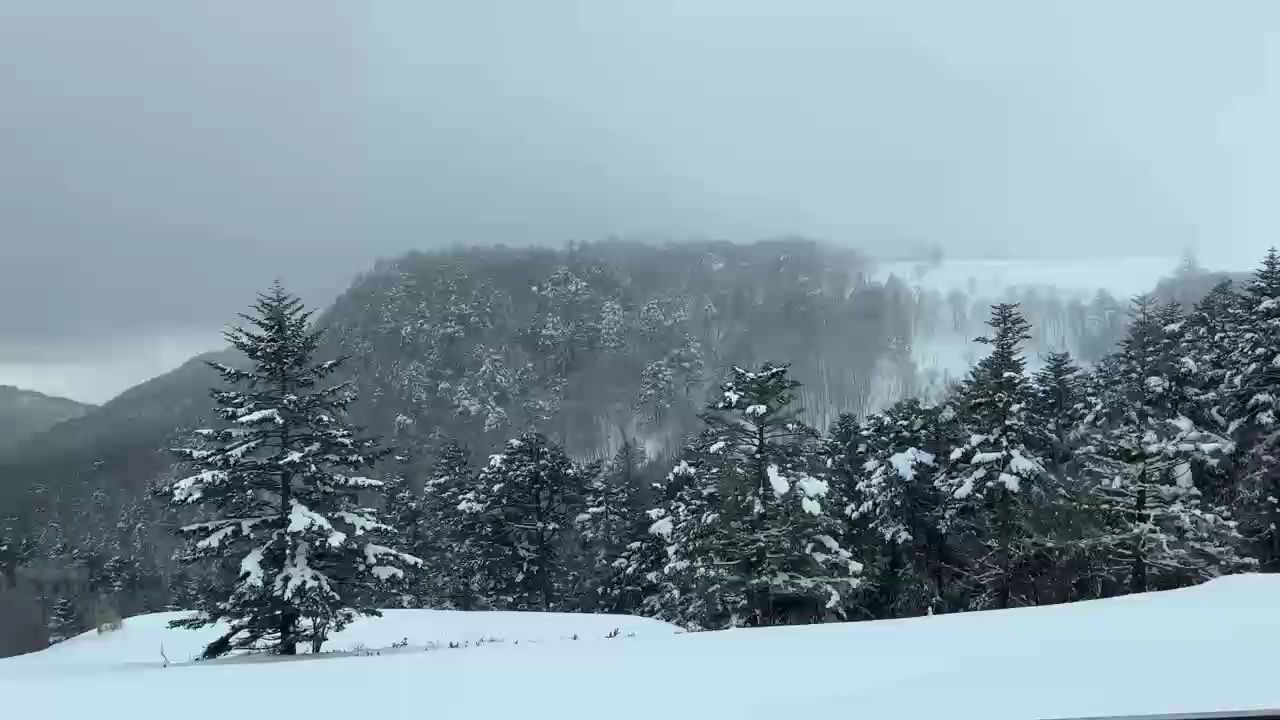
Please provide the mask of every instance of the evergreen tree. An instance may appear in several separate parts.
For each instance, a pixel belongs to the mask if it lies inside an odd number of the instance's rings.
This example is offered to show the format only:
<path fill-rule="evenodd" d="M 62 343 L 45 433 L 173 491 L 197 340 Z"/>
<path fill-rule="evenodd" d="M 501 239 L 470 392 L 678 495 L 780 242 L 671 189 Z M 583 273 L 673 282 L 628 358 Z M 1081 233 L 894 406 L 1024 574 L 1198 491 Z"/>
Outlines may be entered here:
<path fill-rule="evenodd" d="M 1202 365 L 1191 356 L 1182 321 L 1171 307 L 1156 308 L 1144 297 L 1135 301 L 1133 323 L 1117 354 L 1095 370 L 1096 404 L 1085 429 L 1083 461 L 1092 481 L 1085 503 L 1099 523 L 1090 541 L 1117 585 L 1133 592 L 1184 585 L 1244 566 L 1235 551 L 1238 539 L 1235 526 L 1225 509 L 1205 503 L 1195 478 L 1215 473 L 1233 447 L 1226 438 L 1201 427 L 1190 415 L 1202 417 L 1203 402 L 1197 377 Z"/>
<path fill-rule="evenodd" d="M 424 560 L 430 558 L 425 546 L 423 527 L 426 521 L 423 498 L 408 475 L 409 465 L 407 456 L 401 455 L 396 457 L 398 467 L 386 476 L 386 504 L 384 512 L 387 523 L 396 529 L 401 539 L 401 547 L 413 556 Z M 426 570 L 408 578 L 405 588 L 405 593 L 400 599 L 400 604 L 407 607 L 416 607 L 421 605 Z"/>
<path fill-rule="evenodd" d="M 48 641 L 50 645 L 58 643 L 75 636 L 81 632 L 83 628 L 74 600 L 70 597 L 62 596 L 53 605 L 48 622 Z"/>
<path fill-rule="evenodd" d="M 820 452 L 817 434 L 798 419 L 794 399 L 799 384 L 787 377 L 787 365 L 766 364 L 756 372 L 735 367 L 703 417 L 707 429 L 686 452 L 695 462 L 684 464 L 680 480 L 691 490 L 676 498 L 690 507 L 669 511 L 663 519 L 672 522 L 672 537 L 686 544 L 668 554 L 687 557 L 696 574 L 712 581 L 707 590 L 718 594 L 728 617 L 707 617 L 709 625 L 773 624 L 845 613 L 848 592 L 859 585 L 862 566 L 838 541 L 845 531 L 840 517 L 844 504 L 835 496 L 818 463 Z M 715 504 L 703 510 L 698 507 L 713 497 Z M 675 523 L 687 527 L 677 535 Z"/>
<path fill-rule="evenodd" d="M 520 610 L 534 609 L 549 610 L 561 608 L 567 595 L 571 595 L 565 534 L 573 517 L 582 479 L 578 469 L 560 447 L 550 442 L 540 433 L 527 433 L 508 442 L 503 452 L 493 455 L 488 465 L 480 473 L 474 491 L 465 495 L 460 505 L 464 511 L 477 516 L 471 524 L 476 534 L 473 541 L 481 561 L 480 573 L 483 592 L 500 608 Z"/>
<path fill-rule="evenodd" d="M 1229 393 L 1231 428 L 1242 454 L 1243 474 L 1239 485 L 1236 503 L 1245 533 L 1253 545 L 1264 570 L 1274 571 L 1280 569 L 1280 424 L 1276 421 L 1280 413 L 1280 324 L 1280 255 L 1273 246 L 1268 252 L 1240 301 L 1240 331 L 1232 359 L 1235 369 L 1227 375 L 1225 392 Z"/>
<path fill-rule="evenodd" d="M 976 339 L 992 348 L 965 380 L 957 402 L 961 410 L 961 440 L 951 451 L 937 481 L 950 498 L 943 527 L 964 533 L 972 547 L 967 569 L 976 585 L 975 605 L 1001 608 L 1027 603 L 1024 567 L 1037 548 L 1033 514 L 1044 495 L 1046 472 L 1034 449 L 1044 443 L 1029 409 L 1034 390 L 1026 375 L 1021 343 L 1029 338 L 1029 325 L 1014 303 L 994 304 L 989 322 L 993 335 Z"/>
<path fill-rule="evenodd" d="M 938 520 L 945 499 L 932 479 L 939 465 L 938 456 L 945 448 L 954 414 L 950 407 L 927 406 L 914 399 L 901 401 L 883 413 L 870 416 L 853 439 L 855 463 L 849 469 L 856 481 L 849 516 L 870 531 L 867 541 L 877 548 L 877 561 L 873 574 L 875 602 L 871 610 L 873 617 L 895 617 L 912 616 L 946 608 L 945 594 L 952 551 Z"/>
<path fill-rule="evenodd" d="M 253 315 L 242 315 L 251 328 L 235 327 L 225 336 L 251 363 L 249 370 L 213 363 L 228 387 L 212 391 L 224 428 L 198 431 L 202 446 L 178 451 L 196 470 L 169 488 L 174 504 L 199 506 L 207 512 L 207 519 L 181 528 L 191 539 L 183 560 L 214 560 L 235 577 L 234 583 L 216 586 L 199 603 L 200 614 L 173 622 L 176 627 L 198 628 L 225 620 L 230 630 L 204 650 L 208 658 L 239 648 L 267 646 L 278 654 L 293 655 L 299 641 L 310 641 L 314 647 L 359 615 L 377 615 L 372 592 L 404 577 L 404 568 L 420 565 L 419 559 L 388 546 L 395 530 L 380 520 L 376 510 L 358 503 L 358 493 L 379 491 L 384 483 L 354 473 L 372 466 L 381 453 L 376 440 L 361 438 L 343 420 L 344 409 L 355 399 L 349 383 L 322 384 L 340 367 L 342 360 L 313 362 L 321 332 L 310 327 L 310 313 L 278 284 L 256 301 Z"/>
<path fill-rule="evenodd" d="M 589 477 L 584 489 L 582 511 L 575 520 L 584 549 L 587 579 L 584 590 L 591 600 L 588 606 L 602 607 L 610 611 L 617 611 L 627 607 L 626 579 L 622 571 L 626 563 L 619 560 L 632 542 L 642 537 L 637 504 L 638 472 L 644 453 L 629 439 L 625 439 L 612 459 Z"/>
<path fill-rule="evenodd" d="M 705 451 L 717 442 L 708 430 L 701 437 L 690 440 L 685 449 L 685 455 L 667 475 L 665 482 L 654 488 L 662 503 L 646 512 L 648 537 L 629 546 L 625 559 L 624 577 L 643 597 L 642 614 L 695 630 L 722 627 L 731 623 L 733 613 L 742 609 L 723 592 L 727 573 L 723 565 L 704 561 L 697 553 L 714 542 L 718 529 L 722 504 L 718 478 L 709 468 Z"/>
<path fill-rule="evenodd" d="M 476 505 L 478 488 L 476 474 L 471 465 L 469 451 L 456 441 L 448 438 L 438 447 L 433 467 L 424 487 L 422 540 L 425 556 L 436 559 L 423 574 L 423 585 L 428 606 L 468 610 L 487 605 L 487 600 L 482 596 L 481 557 L 479 551 L 485 535 L 480 526 L 481 516 L 469 510 Z"/>
<path fill-rule="evenodd" d="M 1041 425 L 1047 444 L 1043 449 L 1046 464 L 1053 469 L 1058 469 L 1070 460 L 1074 434 L 1087 412 L 1081 371 L 1068 352 L 1051 353 L 1046 359 L 1045 365 L 1034 374 L 1031 409 L 1035 421 Z"/>

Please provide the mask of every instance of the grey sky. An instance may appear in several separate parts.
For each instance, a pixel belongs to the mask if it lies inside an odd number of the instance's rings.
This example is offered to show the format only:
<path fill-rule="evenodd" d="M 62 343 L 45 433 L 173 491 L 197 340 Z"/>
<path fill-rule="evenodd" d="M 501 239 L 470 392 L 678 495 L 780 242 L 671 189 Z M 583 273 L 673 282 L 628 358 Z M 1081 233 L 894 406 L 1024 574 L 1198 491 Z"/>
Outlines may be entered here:
<path fill-rule="evenodd" d="M 170 361 L 95 376 L 96 356 L 152 358 L 217 344 L 216 330 L 277 274 L 314 303 L 326 302 L 374 259 L 410 248 L 469 242 L 556 242 L 610 235 L 757 237 L 794 232 L 875 247 L 938 242 L 952 255 L 1174 253 L 1187 246 L 1246 262 L 1280 234 L 1280 133 L 1280 4 L 1263 0 L 1220 3 L 1153 0 L 911 2 L 695 0 L 488 2 L 289 0 L 0 0 L 0 375 L 100 400 Z M 70 362 L 82 368 L 80 381 L 57 369 Z"/>

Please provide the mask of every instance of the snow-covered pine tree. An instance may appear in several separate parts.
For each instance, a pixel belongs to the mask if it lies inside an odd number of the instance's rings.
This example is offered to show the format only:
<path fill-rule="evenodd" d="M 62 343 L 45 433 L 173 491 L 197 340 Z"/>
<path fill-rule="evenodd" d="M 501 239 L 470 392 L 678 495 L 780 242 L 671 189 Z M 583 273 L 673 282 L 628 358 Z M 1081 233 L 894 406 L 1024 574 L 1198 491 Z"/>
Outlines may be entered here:
<path fill-rule="evenodd" d="M 1240 330 L 1231 359 L 1234 369 L 1228 375 L 1224 392 L 1228 394 L 1228 411 L 1234 438 L 1238 444 L 1243 468 L 1235 500 L 1243 531 L 1251 543 L 1263 569 L 1270 571 L 1280 570 L 1280 420 L 1280 306 L 1280 254 L 1273 246 L 1267 253 L 1240 300 Z"/>
<path fill-rule="evenodd" d="M 951 450 L 935 482 L 949 497 L 943 528 L 966 536 L 971 552 L 967 568 L 975 584 L 975 606 L 1004 608 L 1027 603 L 1027 564 L 1037 550 L 1032 515 L 1043 497 L 1046 472 L 1034 449 L 1044 444 L 1030 411 L 1033 389 L 1026 372 L 1021 343 L 1029 338 L 1029 325 L 1014 303 L 994 304 L 988 324 L 993 331 L 990 337 L 980 337 L 976 341 L 990 346 L 992 351 L 978 363 L 964 383 L 957 400 L 961 429 L 957 445 Z"/>
<path fill-rule="evenodd" d="M 434 559 L 423 573 L 423 586 L 428 606 L 469 610 L 487 606 L 489 601 L 483 596 L 480 549 L 486 536 L 481 527 L 482 517 L 471 510 L 477 505 L 478 485 L 468 450 L 456 440 L 446 439 L 439 444 L 431 472 L 425 483 L 423 525 L 424 552 L 427 558 Z"/>
<path fill-rule="evenodd" d="M 954 412 L 950 407 L 928 406 L 913 398 L 895 404 L 883 413 L 869 416 L 852 440 L 851 458 L 860 459 L 849 464 L 855 486 L 847 513 L 856 524 L 869 530 L 868 542 L 877 548 L 877 561 L 871 578 L 873 600 L 868 608 L 873 617 L 896 617 L 913 616 L 948 609 L 944 599 L 952 550 L 937 521 L 945 499 L 932 480 L 938 466 L 937 454 L 945 449 Z"/>
<path fill-rule="evenodd" d="M 1082 371 L 1068 352 L 1055 352 L 1048 355 L 1043 366 L 1034 375 L 1030 408 L 1036 422 L 1040 423 L 1048 444 L 1043 450 L 1044 460 L 1049 469 L 1056 470 L 1070 461 L 1075 432 L 1087 413 L 1087 406 L 1084 395 Z"/>
<path fill-rule="evenodd" d="M 323 384 L 340 367 L 342 360 L 313 361 L 322 333 L 310 326 L 311 313 L 278 283 L 256 300 L 252 314 L 241 315 L 250 326 L 230 329 L 225 337 L 251 362 L 248 369 L 213 363 L 228 387 L 212 391 L 224 428 L 197 431 L 200 446 L 176 451 L 190 463 L 195 472 L 174 482 L 168 490 L 175 505 L 202 507 L 208 519 L 180 528 L 191 539 L 183 559 L 193 561 L 214 560 L 234 582 L 213 587 L 198 605 L 199 614 L 172 622 L 175 627 L 196 628 L 223 621 L 230 629 L 203 652 L 208 658 L 239 648 L 266 647 L 279 654 L 294 655 L 299 641 L 310 641 L 313 648 L 358 615 L 377 615 L 378 609 L 371 604 L 375 591 L 404 578 L 404 569 L 420 565 L 418 558 L 393 548 L 395 530 L 380 520 L 377 509 L 360 504 L 358 494 L 380 491 L 382 482 L 356 474 L 381 456 L 376 439 L 361 438 L 342 418 L 354 395 L 350 383 Z"/>
<path fill-rule="evenodd" d="M 459 506 L 476 517 L 471 524 L 475 534 L 472 540 L 479 554 L 482 589 L 488 600 L 499 608 L 519 610 L 538 609 L 545 611 L 558 609 L 573 589 L 567 587 L 570 574 L 567 565 L 565 531 L 571 527 L 582 483 L 581 473 L 560 447 L 539 433 L 528 433 L 507 442 L 502 452 L 491 456 L 489 464 L 480 472 L 474 491 L 465 495 Z"/>
<path fill-rule="evenodd" d="M 709 430 L 689 441 L 684 450 L 684 456 L 668 474 L 664 483 L 655 484 L 654 491 L 660 502 L 644 514 L 649 522 L 647 537 L 628 545 L 623 572 L 629 589 L 642 597 L 641 613 L 693 630 L 722 628 L 731 623 L 734 601 L 721 591 L 729 571 L 725 565 L 694 560 L 701 550 L 711 544 L 718 529 L 722 504 L 719 479 L 713 464 L 707 461 L 707 449 L 719 442 Z"/>
<path fill-rule="evenodd" d="M 421 492 L 415 487 L 410 474 L 412 466 L 407 455 L 398 455 L 394 458 L 397 466 L 384 477 L 386 503 L 383 513 L 387 523 L 396 529 L 400 536 L 402 549 L 420 559 L 426 559 L 430 556 L 425 550 L 424 526 L 425 520 L 425 504 Z M 405 586 L 399 603 L 406 607 L 419 607 L 423 605 L 423 583 L 426 575 L 425 571 L 412 574 Z"/>
<path fill-rule="evenodd" d="M 1144 297 L 1135 301 L 1134 320 L 1118 352 L 1095 370 L 1096 404 L 1086 421 L 1080 455 L 1086 476 L 1092 480 L 1085 506 L 1099 524 L 1088 543 L 1104 563 L 1116 587 L 1134 592 L 1185 585 L 1240 568 L 1247 562 L 1237 556 L 1238 535 L 1224 509 L 1205 504 L 1195 478 L 1215 472 L 1232 449 L 1230 441 L 1201 427 L 1190 417 L 1202 409 L 1196 371 L 1203 365 L 1189 355 L 1183 323 L 1170 307 L 1156 308 Z"/>
<path fill-rule="evenodd" d="M 47 626 L 49 645 L 56 644 L 79 634 L 83 627 L 74 599 L 64 596 L 57 599 L 53 604 Z"/>
<path fill-rule="evenodd" d="M 644 456 L 642 449 L 627 437 L 610 461 L 587 479 L 583 493 L 583 509 L 575 521 L 584 548 L 584 607 L 600 607 L 613 613 L 625 610 L 636 599 L 626 597 L 625 561 L 618 562 L 629 545 L 641 538 L 646 525 L 637 507 L 638 475 Z"/>
<path fill-rule="evenodd" d="M 719 485 L 719 508 L 710 533 L 688 549 L 690 563 L 701 567 L 714 566 L 723 570 L 720 592 L 730 614 L 725 624 L 776 624 L 844 615 L 849 591 L 859 586 L 862 566 L 839 542 L 845 531 L 842 513 L 845 506 L 825 477 L 818 434 L 798 419 L 798 409 L 794 404 L 798 383 L 788 377 L 788 366 L 767 363 L 758 370 L 733 369 L 703 417 L 707 429 L 694 450 L 701 460 L 695 472 L 708 477 L 694 486 Z"/>

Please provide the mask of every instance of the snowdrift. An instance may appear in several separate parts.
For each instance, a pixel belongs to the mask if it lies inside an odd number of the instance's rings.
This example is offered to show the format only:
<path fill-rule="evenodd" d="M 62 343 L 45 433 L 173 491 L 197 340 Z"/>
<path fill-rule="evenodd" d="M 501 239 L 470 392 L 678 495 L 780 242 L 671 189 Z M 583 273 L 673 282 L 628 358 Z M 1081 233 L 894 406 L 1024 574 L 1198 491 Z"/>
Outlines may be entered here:
<path fill-rule="evenodd" d="M 498 642 L 510 643 L 608 639 L 611 634 L 622 636 L 678 633 L 681 629 L 659 621 L 629 616 L 557 613 L 473 612 L 403 609 L 384 610 L 381 618 L 361 618 L 330 638 L 322 648 L 322 654 L 365 653 L 396 649 L 395 644 L 408 643 L 406 650 L 422 650 L 437 646 L 448 650 L 450 644 L 465 646 Z M 225 632 L 224 624 L 194 630 L 170 629 L 167 623 L 185 615 L 180 611 L 139 616 L 127 619 L 121 630 L 104 634 L 90 631 L 22 659 L 32 662 L 81 667 L 142 666 L 164 666 L 164 657 L 174 664 L 195 660 L 206 646 Z M 304 643 L 298 651 L 308 653 Z"/>
<path fill-rule="evenodd" d="M 1280 691 L 1270 659 L 1280 638 L 1280 577 L 1252 575 L 1221 579 L 1196 588 L 1069 605 L 849 624 L 678 634 L 663 624 L 612 617 L 441 613 L 420 620 L 443 637 L 456 621 L 462 635 L 542 637 L 539 642 L 495 642 L 458 649 L 411 649 L 374 656 L 338 656 L 263 663 L 195 663 L 168 667 L 138 664 L 123 649 L 116 664 L 86 661 L 97 637 L 81 637 L 43 653 L 0 661 L 0 711 L 7 717 L 79 718 L 83 716 L 209 720 L 231 717 L 386 718 L 719 718 L 971 718 L 987 720 L 1202 712 L 1280 707 Z M 385 639 L 407 635 L 415 646 L 426 640 L 399 629 L 399 613 L 388 617 Z M 375 638 L 372 631 L 353 627 L 346 642 Z M 152 619 L 125 630 L 141 639 Z M 594 639 L 615 627 L 624 633 L 612 639 Z M 562 639 L 576 627 L 580 640 Z"/>

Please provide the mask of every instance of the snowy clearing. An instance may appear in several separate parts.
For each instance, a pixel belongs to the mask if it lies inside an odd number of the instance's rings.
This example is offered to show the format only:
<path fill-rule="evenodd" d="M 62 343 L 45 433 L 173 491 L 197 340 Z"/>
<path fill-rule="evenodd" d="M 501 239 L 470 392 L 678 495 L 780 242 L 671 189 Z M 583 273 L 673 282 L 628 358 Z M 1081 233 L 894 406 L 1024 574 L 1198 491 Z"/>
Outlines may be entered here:
<path fill-rule="evenodd" d="M 1280 708 L 1280 688 L 1265 657 L 1280 639 L 1280 617 L 1274 612 L 1280 577 L 1250 575 L 1225 578 L 1195 588 L 1062 606 L 961 614 L 906 620 L 684 634 L 656 621 L 608 616 L 402 611 L 355 626 L 333 644 L 362 643 L 371 649 L 409 635 L 411 650 L 370 657 L 337 656 L 266 663 L 198 663 L 161 668 L 156 641 L 163 637 L 170 655 L 197 650 L 200 641 L 161 629 L 165 615 L 130 619 L 119 637 L 82 636 L 42 653 L 0 661 L 0 710 L 28 710 L 46 718 L 119 717 L 141 720 L 173 717 L 180 707 L 184 720 L 305 715 L 316 720 L 371 716 L 383 718 L 616 718 L 817 717 L 1018 719 Z M 481 647 L 412 651 L 429 637 L 444 638 L 521 637 L 539 642 L 486 643 Z M 615 626 L 624 632 L 619 638 L 602 639 Z"/>

